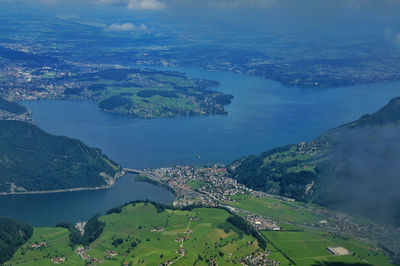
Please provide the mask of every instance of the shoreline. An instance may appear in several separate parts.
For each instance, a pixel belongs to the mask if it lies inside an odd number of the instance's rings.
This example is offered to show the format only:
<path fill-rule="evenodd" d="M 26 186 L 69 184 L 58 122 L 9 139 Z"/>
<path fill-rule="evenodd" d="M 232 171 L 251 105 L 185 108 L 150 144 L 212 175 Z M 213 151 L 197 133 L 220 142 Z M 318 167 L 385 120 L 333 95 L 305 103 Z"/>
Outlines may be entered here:
<path fill-rule="evenodd" d="M 112 188 L 117 180 L 121 177 L 127 174 L 125 171 L 121 171 L 117 173 L 116 172 L 116 176 L 112 183 L 109 185 L 98 187 L 81 187 L 77 188 L 61 189 L 49 190 L 37 191 L 33 191 L 13 192 L 0 192 L 0 196 L 22 195 L 35 194 L 46 194 L 61 193 L 68 192 L 85 191 L 104 190 Z"/>
<path fill-rule="evenodd" d="M 34 194 L 45 194 L 60 193 L 67 192 L 82 191 L 99 190 L 108 189 L 112 187 L 113 187 L 113 185 L 109 185 L 109 186 L 96 187 L 90 188 L 91 187 L 84 188 L 86 187 L 77 188 L 63 189 L 55 190 L 35 191 L 15 192 L 1 192 L 0 195 L 1 196 L 17 195 Z"/>

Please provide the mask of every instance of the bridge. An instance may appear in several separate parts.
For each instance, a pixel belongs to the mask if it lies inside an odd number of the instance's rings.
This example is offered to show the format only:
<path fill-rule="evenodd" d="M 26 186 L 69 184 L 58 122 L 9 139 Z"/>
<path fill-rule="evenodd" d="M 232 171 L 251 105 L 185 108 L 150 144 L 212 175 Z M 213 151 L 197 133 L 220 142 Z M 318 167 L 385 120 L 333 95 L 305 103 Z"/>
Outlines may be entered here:
<path fill-rule="evenodd" d="M 144 174 L 142 175 L 147 174 L 143 171 L 134 169 L 127 168 L 123 168 L 123 169 L 125 172 L 129 172 L 139 174 Z"/>
<path fill-rule="evenodd" d="M 148 173 L 140 170 L 127 168 L 123 168 L 124 171 L 127 172 L 138 174 L 144 175 L 149 178 L 152 179 L 153 179 L 158 182 L 160 182 L 164 179 L 162 177 L 151 174 Z"/>

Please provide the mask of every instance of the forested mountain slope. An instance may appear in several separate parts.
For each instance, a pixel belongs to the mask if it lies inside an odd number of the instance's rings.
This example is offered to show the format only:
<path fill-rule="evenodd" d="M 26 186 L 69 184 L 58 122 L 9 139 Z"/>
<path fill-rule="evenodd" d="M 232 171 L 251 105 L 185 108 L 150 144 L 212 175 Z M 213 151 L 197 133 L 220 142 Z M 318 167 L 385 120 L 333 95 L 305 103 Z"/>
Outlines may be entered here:
<path fill-rule="evenodd" d="M 0 192 L 14 192 L 37 191 L 53 190 L 88 187 L 96 187 L 109 185 L 113 183 L 115 175 L 119 169 L 117 165 L 104 156 L 99 149 L 91 148 L 80 141 L 65 137 L 58 136 L 54 136 L 45 132 L 36 126 L 26 123 L 18 121 L 6 121 L 0 121 Z"/>

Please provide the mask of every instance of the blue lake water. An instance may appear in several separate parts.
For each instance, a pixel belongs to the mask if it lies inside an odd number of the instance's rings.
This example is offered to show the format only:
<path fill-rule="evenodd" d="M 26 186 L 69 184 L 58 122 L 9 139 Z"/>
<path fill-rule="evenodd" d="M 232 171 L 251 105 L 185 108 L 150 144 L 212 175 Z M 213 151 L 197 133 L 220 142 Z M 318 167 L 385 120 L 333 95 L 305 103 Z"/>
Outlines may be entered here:
<path fill-rule="evenodd" d="M 392 98 L 400 95 L 400 82 L 393 82 L 328 89 L 305 89 L 285 87 L 279 83 L 261 78 L 245 76 L 227 72 L 213 72 L 192 68 L 161 68 L 186 72 L 190 76 L 215 80 L 221 83 L 217 90 L 233 94 L 235 98 L 227 108 L 229 115 L 187 117 L 145 120 L 123 115 L 105 113 L 98 110 L 96 103 L 89 101 L 24 101 L 24 105 L 33 110 L 33 118 L 42 129 L 57 135 L 63 135 L 80 139 L 90 146 L 101 148 L 109 157 L 123 166 L 133 168 L 146 168 L 161 167 L 178 164 L 197 164 L 228 163 L 244 155 L 256 154 L 277 146 L 313 139 L 325 130 L 359 118 L 362 114 L 374 112 L 385 104 Z M 120 184 L 127 181 L 122 178 L 112 190 L 65 193 L 57 195 L 32 195 L 0 197 L 0 215 L 17 217 L 35 224 L 53 224 L 59 221 L 84 219 L 98 212 L 102 212 L 123 202 L 140 198 L 146 198 L 166 202 L 172 200 L 172 195 L 166 190 L 147 184 L 135 182 L 130 179 L 129 187 Z"/>

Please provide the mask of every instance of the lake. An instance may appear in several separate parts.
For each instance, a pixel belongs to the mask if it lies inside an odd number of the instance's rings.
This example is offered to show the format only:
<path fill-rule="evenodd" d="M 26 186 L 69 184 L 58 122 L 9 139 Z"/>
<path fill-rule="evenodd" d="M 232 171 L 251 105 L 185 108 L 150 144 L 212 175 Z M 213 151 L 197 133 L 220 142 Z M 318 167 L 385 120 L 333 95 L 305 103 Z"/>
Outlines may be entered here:
<path fill-rule="evenodd" d="M 166 204 L 171 202 L 174 194 L 161 187 L 141 182 L 136 182 L 133 174 L 127 174 L 119 179 L 112 188 L 105 190 L 79 191 L 58 193 L 36 194 L 0 196 L 0 216 L 7 217 L 11 217 L 26 221 L 33 225 L 40 226 L 53 226 L 60 222 L 67 221 L 72 222 L 83 221 L 88 219 L 97 213 L 103 213 L 112 208 L 137 199 L 149 199 Z"/>
<path fill-rule="evenodd" d="M 324 131 L 359 118 L 362 114 L 374 112 L 385 104 L 392 98 L 400 95 L 400 82 L 393 82 L 328 89 L 310 89 L 286 87 L 277 82 L 256 77 L 244 76 L 227 72 L 212 72 L 194 68 L 157 68 L 182 71 L 193 77 L 212 79 L 220 82 L 221 86 L 214 89 L 233 94 L 235 98 L 227 108 L 229 115 L 183 117 L 146 120 L 123 115 L 104 113 L 98 109 L 96 103 L 89 101 L 23 101 L 24 105 L 33 110 L 33 118 L 41 128 L 53 134 L 67 136 L 80 139 L 90 146 L 101 148 L 106 155 L 123 166 L 136 169 L 162 167 L 179 164 L 207 165 L 217 163 L 228 163 L 247 154 L 257 154 L 277 146 L 311 140 Z M 171 202 L 172 194 L 164 189 L 151 185 L 134 181 L 132 176 L 126 176 L 116 183 L 114 188 L 104 191 L 90 191 L 55 194 L 12 196 L 0 197 L 0 215 L 20 218 L 36 225 L 46 225 L 65 220 L 74 221 L 85 219 L 98 212 L 103 212 L 111 207 L 130 200 L 146 198 L 163 202 Z"/>

